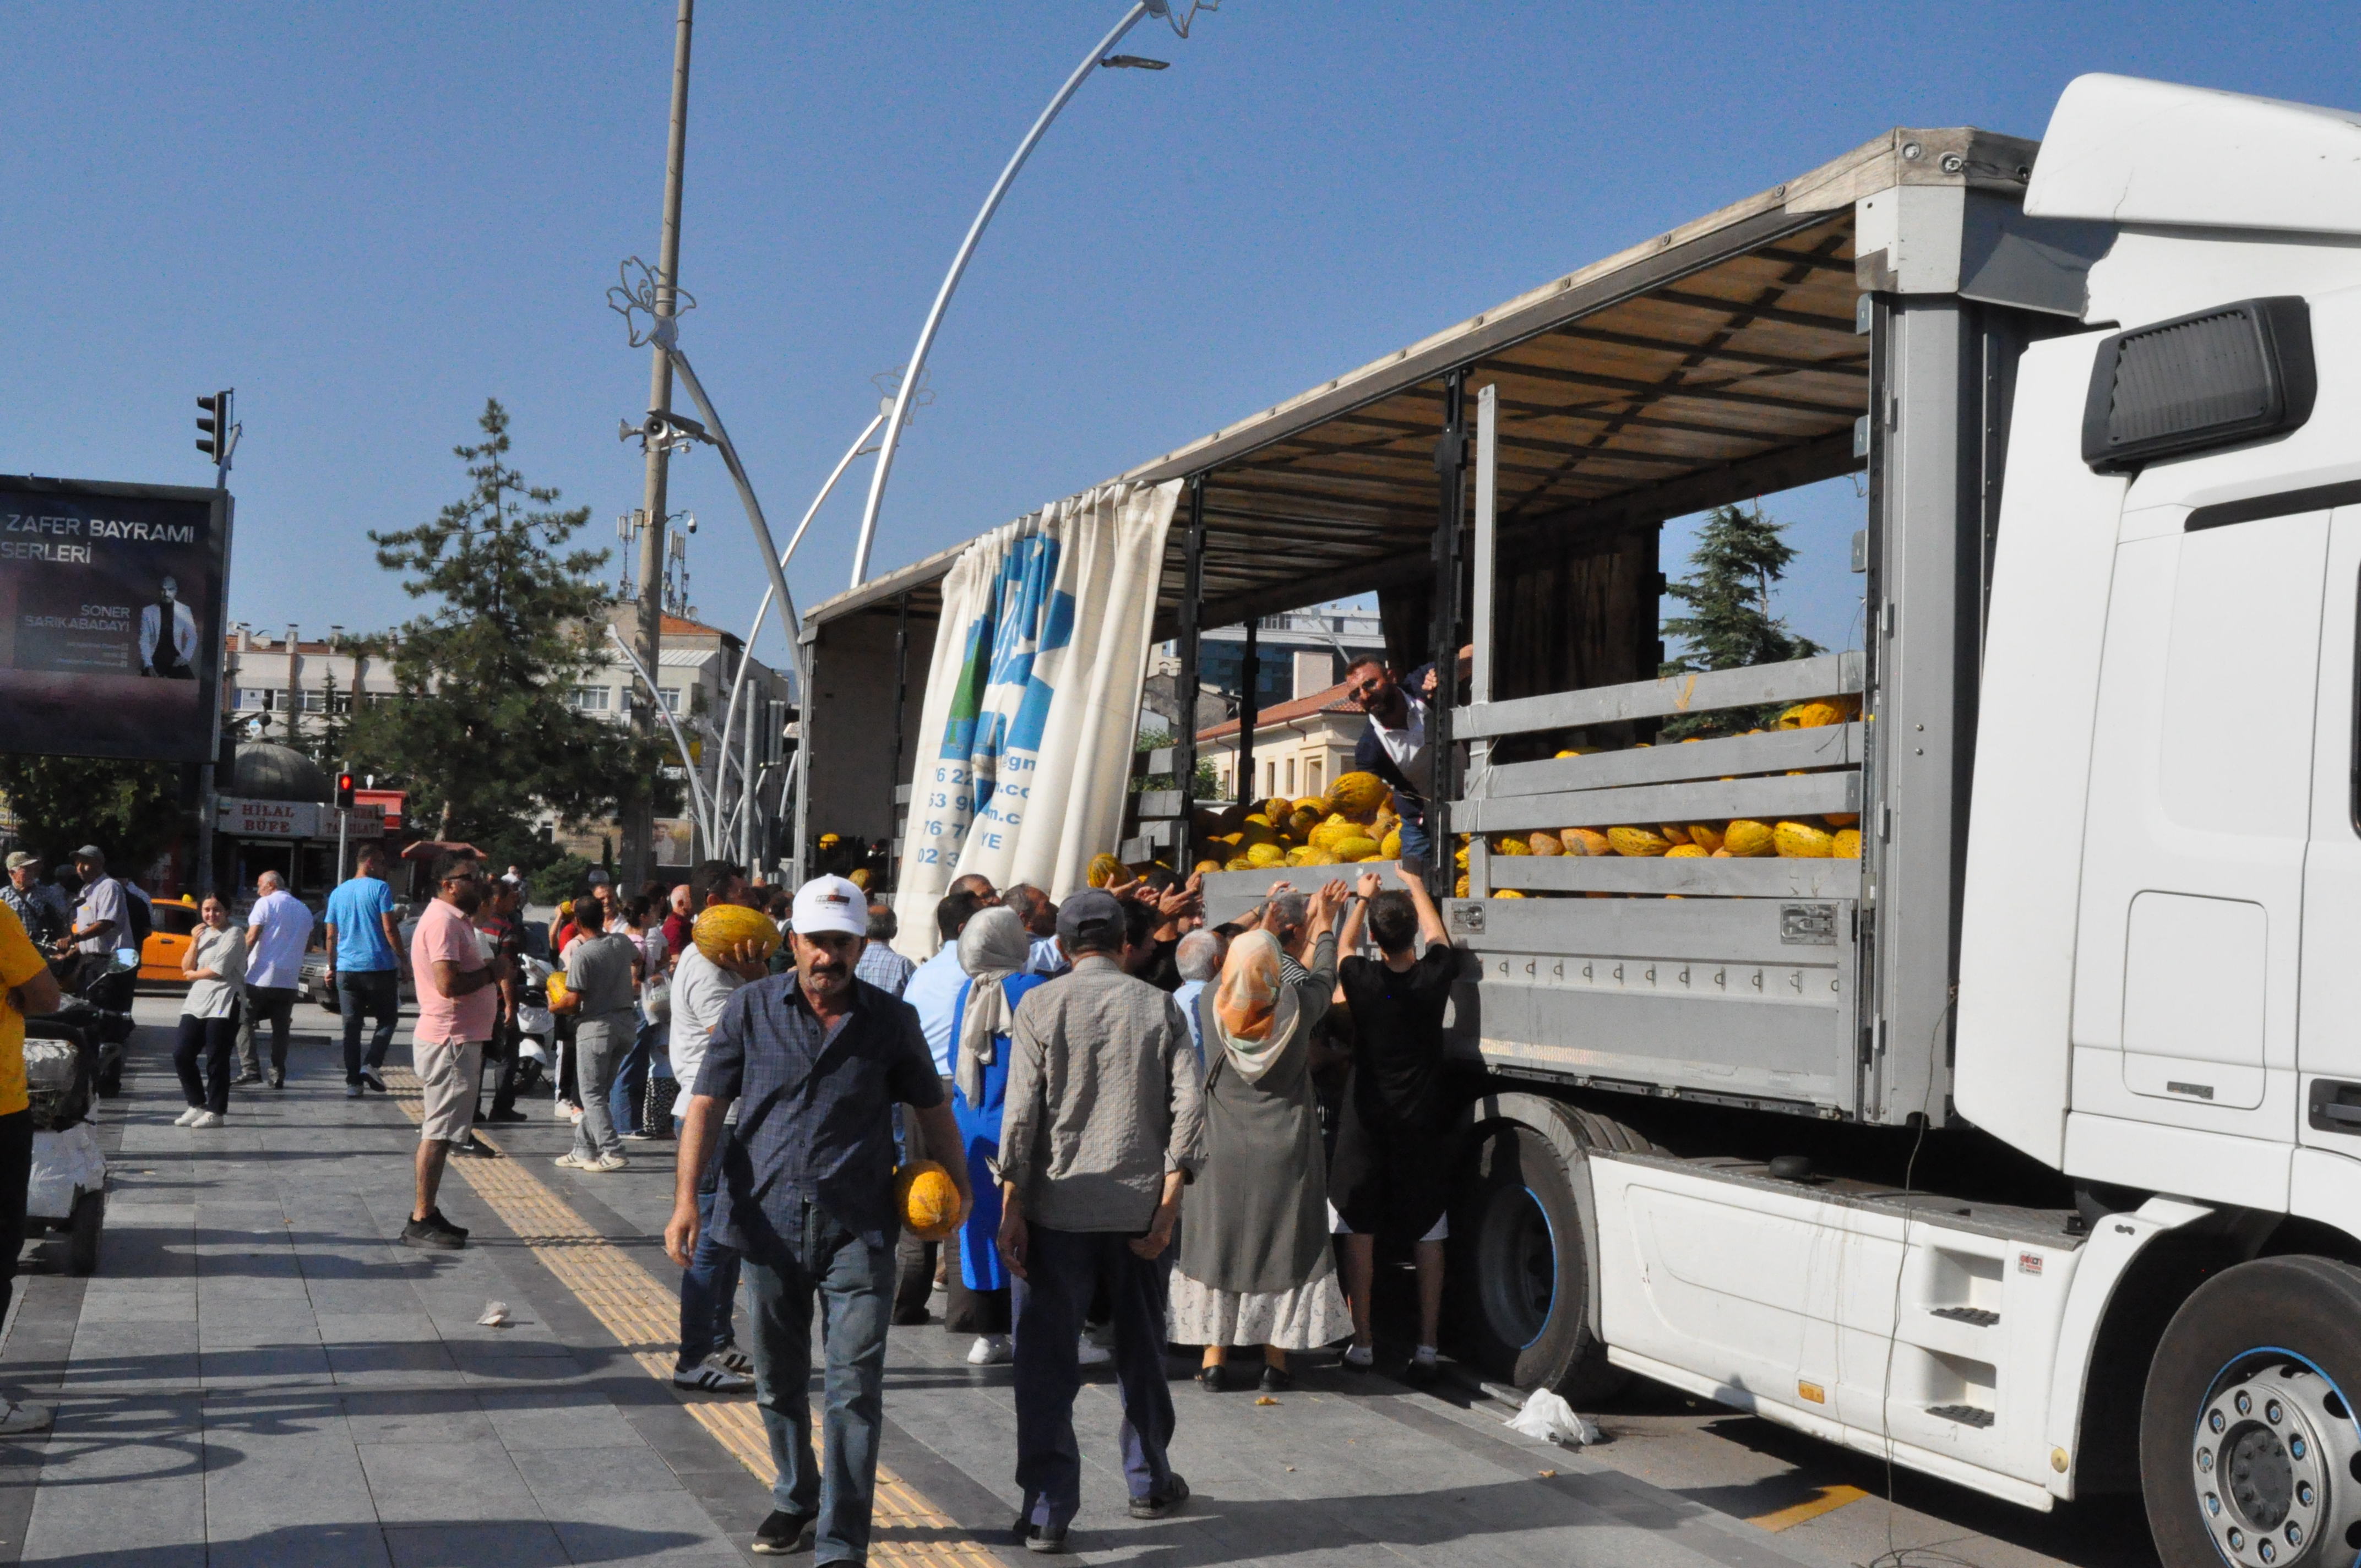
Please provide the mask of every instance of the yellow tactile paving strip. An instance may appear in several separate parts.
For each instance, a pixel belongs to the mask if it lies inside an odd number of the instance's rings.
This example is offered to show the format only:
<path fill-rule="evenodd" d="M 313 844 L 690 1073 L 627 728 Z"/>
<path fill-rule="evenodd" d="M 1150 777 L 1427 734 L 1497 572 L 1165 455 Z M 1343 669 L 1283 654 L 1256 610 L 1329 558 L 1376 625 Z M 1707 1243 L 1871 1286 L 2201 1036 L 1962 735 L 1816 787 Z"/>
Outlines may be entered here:
<path fill-rule="evenodd" d="M 671 1387 L 678 1326 L 677 1282 L 660 1280 L 607 1240 L 517 1158 L 455 1159 L 449 1165 L 550 1271 L 588 1308 L 651 1376 Z M 870 1557 L 873 1562 L 964 1568 L 998 1568 L 1002 1561 L 884 1464 L 877 1472 Z M 766 1486 L 774 1479 L 767 1440 L 751 1395 L 741 1398 L 683 1398 L 683 1407 Z M 382 1071 L 391 1098 L 414 1123 L 422 1119 L 419 1084 L 412 1072 L 389 1067 Z M 894 1540 L 895 1535 L 958 1532 L 960 1539 L 924 1541 Z"/>

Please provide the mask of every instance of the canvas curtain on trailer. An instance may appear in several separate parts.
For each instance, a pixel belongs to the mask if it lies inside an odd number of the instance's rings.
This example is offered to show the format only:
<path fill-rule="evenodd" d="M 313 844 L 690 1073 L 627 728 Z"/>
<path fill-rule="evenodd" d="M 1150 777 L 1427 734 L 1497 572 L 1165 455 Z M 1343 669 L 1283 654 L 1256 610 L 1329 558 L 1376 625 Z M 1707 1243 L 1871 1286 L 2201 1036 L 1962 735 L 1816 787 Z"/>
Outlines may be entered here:
<path fill-rule="evenodd" d="M 942 583 L 943 608 L 924 700 L 895 905 L 902 950 L 924 958 L 939 946 L 933 910 L 950 883 L 961 874 L 979 873 L 999 887 L 1029 882 L 1060 899 L 1083 883 L 1092 857 L 1115 850 L 1122 824 L 1166 537 L 1181 484 L 1109 484 L 1057 503 L 984 535 L 967 549 Z"/>

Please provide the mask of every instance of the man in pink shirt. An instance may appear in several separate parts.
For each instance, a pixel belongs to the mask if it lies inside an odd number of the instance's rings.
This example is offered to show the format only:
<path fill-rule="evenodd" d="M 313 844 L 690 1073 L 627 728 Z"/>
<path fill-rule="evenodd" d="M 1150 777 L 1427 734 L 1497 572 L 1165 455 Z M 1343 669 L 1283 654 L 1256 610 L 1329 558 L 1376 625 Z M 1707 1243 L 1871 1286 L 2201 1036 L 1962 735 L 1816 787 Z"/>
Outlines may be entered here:
<path fill-rule="evenodd" d="M 435 1201 L 450 1147 L 470 1140 L 485 1044 L 494 1036 L 500 981 L 508 976 L 509 959 L 488 957 L 470 919 L 483 901 L 483 875 L 473 857 L 445 853 L 434 868 L 438 893 L 419 919 L 410 948 L 420 1015 L 413 1032 L 413 1066 L 423 1093 L 421 1140 L 415 1162 L 416 1204 L 401 1240 L 409 1246 L 449 1250 L 463 1246 L 468 1232 L 444 1218 Z"/>

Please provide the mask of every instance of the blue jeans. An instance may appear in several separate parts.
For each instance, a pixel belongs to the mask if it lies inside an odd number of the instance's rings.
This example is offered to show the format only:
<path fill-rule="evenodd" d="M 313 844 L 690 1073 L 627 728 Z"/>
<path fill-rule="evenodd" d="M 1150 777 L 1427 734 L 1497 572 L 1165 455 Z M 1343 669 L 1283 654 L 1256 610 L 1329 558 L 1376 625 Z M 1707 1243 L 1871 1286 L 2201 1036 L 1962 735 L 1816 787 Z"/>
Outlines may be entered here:
<path fill-rule="evenodd" d="M 651 1069 L 652 1043 L 664 1026 L 641 1021 L 630 1047 L 619 1065 L 609 1097 L 610 1122 L 619 1133 L 637 1133 L 644 1130 L 641 1108 L 644 1101 L 644 1087 Z"/>
<path fill-rule="evenodd" d="M 1134 1499 L 1167 1497 L 1172 1477 L 1167 1453 L 1176 1422 L 1162 1356 L 1166 1330 L 1166 1262 L 1137 1258 L 1124 1234 L 1062 1232 L 1036 1224 L 1028 1226 L 1027 1278 L 1014 1282 L 1015 1319 L 1014 1391 L 1016 1409 L 1017 1481 L 1027 1522 L 1048 1527 L 1068 1526 L 1079 1509 L 1082 1466 L 1072 1420 L 1073 1403 L 1082 1383 L 1077 1359 L 1078 1343 L 1095 1287 L 1104 1276 L 1114 1313 L 1115 1363 L 1125 1412 L 1120 1433 L 1127 1486 Z"/>
<path fill-rule="evenodd" d="M 344 1059 L 347 1085 L 358 1085 L 363 1064 L 373 1070 L 382 1066 L 395 1034 L 400 1008 L 400 989 L 395 970 L 357 971 L 338 970 L 335 982 L 342 1016 Z M 365 1058 L 362 1052 L 360 1036 L 364 1014 L 375 1022 Z"/>
<path fill-rule="evenodd" d="M 779 1227 L 786 1254 L 766 1263 L 749 1256 L 743 1264 L 751 1288 L 751 1349 L 756 1370 L 756 1398 L 777 1475 L 772 1487 L 774 1508 L 818 1519 L 815 1563 L 860 1563 L 867 1556 L 883 1409 L 883 1377 L 894 1270 L 894 1250 L 882 1233 L 872 1242 L 850 1231 L 820 1207 L 805 1201 L 799 1214 Z M 815 1462 L 810 1438 L 811 1330 L 815 1296 L 820 1306 L 825 1356 L 822 1421 L 826 1474 Z"/>
<path fill-rule="evenodd" d="M 698 1239 L 689 1267 L 683 1273 L 680 1294 L 678 1367 L 692 1368 L 714 1350 L 735 1343 L 732 1318 L 741 1273 L 741 1254 L 714 1239 L 711 1234 L 715 1190 L 710 1171 L 699 1186 L 697 1201 L 699 1228 Z"/>
<path fill-rule="evenodd" d="M 1433 844 L 1423 819 L 1413 821 L 1406 817 L 1400 821 L 1398 860 L 1403 861 L 1415 860 L 1432 864 Z"/>

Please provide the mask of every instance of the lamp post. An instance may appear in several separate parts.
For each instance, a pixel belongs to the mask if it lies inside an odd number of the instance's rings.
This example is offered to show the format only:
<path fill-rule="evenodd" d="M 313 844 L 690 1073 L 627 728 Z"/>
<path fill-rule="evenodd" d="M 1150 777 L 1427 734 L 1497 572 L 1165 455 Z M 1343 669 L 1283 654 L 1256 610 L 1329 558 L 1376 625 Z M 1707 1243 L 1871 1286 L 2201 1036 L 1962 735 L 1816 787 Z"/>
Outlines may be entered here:
<path fill-rule="evenodd" d="M 1037 119 L 994 184 L 959 248 L 921 328 L 889 421 L 884 446 L 873 472 L 858 537 L 850 586 L 857 588 L 865 579 L 875 528 L 909 399 L 923 377 L 928 356 L 945 312 L 983 234 L 1016 176 L 1043 135 L 1091 72 L 1098 68 L 1162 70 L 1166 62 L 1110 52 L 1141 19 L 1151 16 L 1166 20 L 1183 39 L 1199 11 L 1217 9 L 1218 0 L 1191 0 L 1186 16 L 1174 15 L 1175 0 L 1135 0 L 1117 25 L 1085 56 Z"/>

